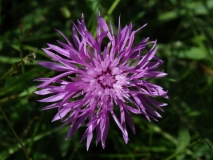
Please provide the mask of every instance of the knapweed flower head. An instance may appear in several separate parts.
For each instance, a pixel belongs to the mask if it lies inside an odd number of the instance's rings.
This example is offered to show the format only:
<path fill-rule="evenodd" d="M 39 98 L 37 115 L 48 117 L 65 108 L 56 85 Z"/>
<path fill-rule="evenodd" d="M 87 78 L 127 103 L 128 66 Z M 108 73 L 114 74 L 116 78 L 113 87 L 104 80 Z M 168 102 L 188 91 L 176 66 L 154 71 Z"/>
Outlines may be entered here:
<path fill-rule="evenodd" d="M 113 118 L 115 122 L 121 131 L 126 144 L 128 140 L 127 123 L 135 135 L 135 127 L 131 117 L 131 113 L 144 115 L 149 121 L 152 119 L 156 120 L 162 116 L 152 108 L 154 107 L 162 111 L 162 107 L 167 104 L 158 102 L 152 97 L 162 97 L 167 98 L 167 92 L 161 87 L 155 84 L 150 83 L 149 80 L 158 77 L 166 76 L 167 74 L 157 69 L 164 62 L 155 55 L 157 50 L 155 41 L 148 42 L 149 37 L 144 39 L 136 45 L 133 46 L 134 37 L 136 33 L 146 26 L 146 25 L 132 32 L 133 24 L 126 25 L 122 30 L 120 24 L 120 18 L 119 18 L 117 35 L 115 35 L 111 25 L 108 26 L 106 22 L 99 14 L 98 18 L 97 37 L 95 39 L 87 29 L 84 20 L 83 14 L 82 19 L 72 26 L 72 43 L 62 32 L 58 31 L 65 39 L 66 43 L 59 41 L 60 46 L 48 44 L 48 48 L 43 49 L 46 54 L 51 57 L 54 62 L 39 62 L 40 65 L 60 73 L 56 76 L 51 78 L 40 78 L 36 80 L 43 82 L 37 87 L 42 89 L 34 92 L 39 95 L 48 95 L 48 97 L 38 101 L 43 102 L 53 102 L 42 109 L 45 110 L 55 108 L 59 109 L 52 121 L 61 120 L 64 125 L 70 124 L 70 128 L 66 138 L 71 137 L 79 128 L 84 123 L 86 123 L 86 130 L 82 136 L 81 141 L 87 137 L 87 151 L 93 137 L 93 132 L 96 132 L 96 143 L 101 142 L 103 149 L 105 146 L 105 141 L 108 133 L 110 122 L 110 118 Z M 104 47 L 101 40 L 108 39 L 108 44 Z M 147 51 L 148 44 L 153 44 L 152 48 Z M 115 115 L 118 109 L 120 116 Z M 147 50 L 145 55 L 141 52 Z"/>

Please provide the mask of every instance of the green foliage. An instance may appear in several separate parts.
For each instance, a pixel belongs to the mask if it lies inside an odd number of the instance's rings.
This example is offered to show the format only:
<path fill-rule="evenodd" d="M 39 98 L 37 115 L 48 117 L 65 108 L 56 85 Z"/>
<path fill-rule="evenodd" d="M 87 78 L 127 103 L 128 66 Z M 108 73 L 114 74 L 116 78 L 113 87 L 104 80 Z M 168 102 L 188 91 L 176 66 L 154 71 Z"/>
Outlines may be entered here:
<path fill-rule="evenodd" d="M 162 159 L 168 160 L 172 159 L 181 160 L 213 160 L 213 129 L 212 125 L 213 119 L 212 97 L 213 90 L 213 0 L 170 0 L 166 1 L 150 0 L 111 0 L 107 1 L 99 0 L 67 0 L 61 1 L 57 0 L 11 1 L 1 1 L 0 65 L 0 105 L 7 116 L 11 125 L 19 137 L 32 160 L 48 160 L 119 159 L 134 160 L 145 159 L 149 160 Z M 166 78 L 154 80 L 169 91 L 168 106 L 164 107 L 166 113 L 162 113 L 163 118 L 158 122 L 149 122 L 142 116 L 132 115 L 136 126 L 137 135 L 129 134 L 130 141 L 127 145 L 123 142 L 120 131 L 116 130 L 116 126 L 112 121 L 104 151 L 99 144 L 96 148 L 94 140 L 88 152 L 85 147 L 85 141 L 78 143 L 85 128 L 83 127 L 73 136 L 69 140 L 64 140 L 69 126 L 59 129 L 60 122 L 50 123 L 57 110 L 39 112 L 44 105 L 36 101 L 41 98 L 34 94 L 37 83 L 32 79 L 54 76 L 55 73 L 37 65 L 36 61 L 50 60 L 41 49 L 47 47 L 46 43 L 56 44 L 58 39 L 64 40 L 54 29 L 60 30 L 71 38 L 71 20 L 75 22 L 84 13 L 88 28 L 95 36 L 96 28 L 96 17 L 99 12 L 117 30 L 118 16 L 121 15 L 121 26 L 133 22 L 135 29 L 148 22 L 148 26 L 137 35 L 135 41 L 137 42 L 145 37 L 150 37 L 151 40 L 158 40 L 158 51 L 157 55 L 165 61 L 163 67 L 168 74 Z M 0 160 L 15 160 L 26 159 L 25 155 L 2 114 L 0 114 Z M 31 57 L 34 52 L 38 53 L 36 59 Z M 30 58 L 35 63 L 30 63 Z"/>

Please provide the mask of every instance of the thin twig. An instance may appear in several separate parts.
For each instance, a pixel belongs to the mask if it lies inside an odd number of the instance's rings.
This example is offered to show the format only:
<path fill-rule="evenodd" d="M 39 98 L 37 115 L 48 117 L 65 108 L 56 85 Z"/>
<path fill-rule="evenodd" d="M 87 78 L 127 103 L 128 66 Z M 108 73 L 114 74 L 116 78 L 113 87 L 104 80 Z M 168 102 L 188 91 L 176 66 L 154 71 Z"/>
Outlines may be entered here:
<path fill-rule="evenodd" d="M 0 82 L 5 79 L 9 76 L 14 74 L 18 72 L 18 68 L 28 62 L 31 62 L 32 63 L 35 58 L 36 60 L 36 49 L 32 51 L 26 56 L 22 59 L 20 60 L 22 61 L 15 62 L 7 72 L 2 76 L 0 76 Z"/>
<path fill-rule="evenodd" d="M 32 160 L 31 159 L 26 151 L 26 150 L 23 145 L 20 139 L 13 128 L 9 120 L 3 110 L 1 106 L 0 105 L 0 110 L 2 114 L 8 125 L 12 131 L 14 135 L 19 143 L 24 152 L 25 155 L 28 160 Z"/>

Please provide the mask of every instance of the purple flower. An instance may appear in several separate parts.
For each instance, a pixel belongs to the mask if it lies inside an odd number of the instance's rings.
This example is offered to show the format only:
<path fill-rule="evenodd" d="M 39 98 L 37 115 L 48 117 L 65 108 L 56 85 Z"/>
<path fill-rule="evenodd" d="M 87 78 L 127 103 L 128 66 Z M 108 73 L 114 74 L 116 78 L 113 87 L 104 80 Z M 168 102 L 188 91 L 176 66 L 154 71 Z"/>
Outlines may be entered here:
<path fill-rule="evenodd" d="M 97 132 L 96 144 L 101 141 L 102 147 L 105 148 L 105 141 L 109 130 L 110 114 L 121 131 L 126 144 L 128 141 L 127 123 L 135 135 L 135 127 L 132 119 L 130 113 L 138 114 L 142 114 L 150 121 L 152 119 L 156 120 L 162 116 L 151 107 L 153 106 L 162 111 L 162 107 L 168 104 L 158 102 L 151 97 L 159 97 L 168 98 L 167 93 L 163 88 L 155 84 L 150 83 L 149 80 L 153 78 L 166 76 L 167 74 L 158 70 L 158 67 L 164 62 L 154 55 L 157 50 L 155 41 L 148 42 L 149 37 L 145 39 L 133 46 L 134 37 L 136 33 L 146 26 L 146 25 L 132 32 L 133 25 L 130 24 L 121 29 L 120 24 L 120 18 L 118 24 L 118 32 L 116 36 L 110 24 L 110 28 L 99 14 L 98 19 L 97 36 L 96 40 L 87 29 L 84 21 L 84 17 L 82 14 L 82 20 L 73 25 L 72 30 L 72 38 L 73 44 L 62 32 L 58 31 L 65 39 L 66 43 L 59 41 L 60 47 L 52 44 L 47 44 L 49 48 L 43 49 L 45 53 L 51 57 L 54 62 L 39 62 L 39 65 L 61 73 L 53 78 L 40 78 L 35 80 L 43 82 L 37 87 L 42 89 L 34 93 L 40 95 L 48 95 L 48 97 L 38 101 L 43 102 L 53 102 L 53 104 L 44 107 L 43 110 L 58 108 L 58 112 L 55 116 L 52 121 L 61 120 L 64 125 L 71 124 L 67 137 L 68 139 L 76 132 L 83 123 L 86 123 L 86 130 L 81 139 L 87 138 L 87 151 L 93 137 L 93 131 Z M 146 54 L 142 54 L 149 43 L 154 45 Z M 102 49 L 102 40 L 108 38 L 108 44 Z M 116 117 L 115 110 L 119 110 L 120 117 Z"/>

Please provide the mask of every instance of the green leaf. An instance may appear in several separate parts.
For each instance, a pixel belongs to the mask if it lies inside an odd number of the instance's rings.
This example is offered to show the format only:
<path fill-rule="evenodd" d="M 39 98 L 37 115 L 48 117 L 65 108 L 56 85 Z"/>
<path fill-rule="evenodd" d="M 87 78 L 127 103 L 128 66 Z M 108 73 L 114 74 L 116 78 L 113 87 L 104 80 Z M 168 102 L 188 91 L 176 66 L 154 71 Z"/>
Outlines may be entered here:
<path fill-rule="evenodd" d="M 70 18 L 71 17 L 71 13 L 69 9 L 66 7 L 64 6 L 60 8 L 62 15 L 66 18 Z"/>
<path fill-rule="evenodd" d="M 20 51 L 20 47 L 17 45 L 12 45 L 10 46 L 16 50 Z"/>
<path fill-rule="evenodd" d="M 176 149 L 176 153 L 180 153 L 177 157 L 176 159 L 179 160 L 184 160 L 184 158 L 186 154 L 187 146 L 189 145 L 190 141 L 190 136 L 189 129 L 185 127 L 181 127 L 179 128 L 178 137 L 178 141 Z"/>
<path fill-rule="evenodd" d="M 205 59 L 207 57 L 206 53 L 202 48 L 198 47 L 192 47 L 188 50 L 177 50 L 173 52 L 173 55 L 177 56 L 178 58 L 182 58 L 191 59 L 198 60 Z"/>
<path fill-rule="evenodd" d="M 31 94 L 36 91 L 36 86 L 32 86 L 28 88 L 21 93 L 20 92 L 19 97 L 27 96 L 27 95 Z"/>

